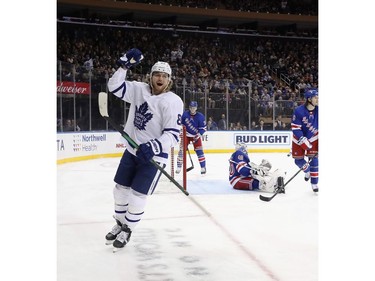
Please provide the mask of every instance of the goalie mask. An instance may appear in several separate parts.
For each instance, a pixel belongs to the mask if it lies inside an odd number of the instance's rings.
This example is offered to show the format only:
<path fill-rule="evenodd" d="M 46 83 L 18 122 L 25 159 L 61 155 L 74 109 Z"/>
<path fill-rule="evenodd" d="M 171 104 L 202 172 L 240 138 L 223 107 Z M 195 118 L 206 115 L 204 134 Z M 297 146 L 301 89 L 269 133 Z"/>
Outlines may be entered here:
<path fill-rule="evenodd" d="M 236 143 L 235 148 L 237 152 L 238 150 L 243 152 L 243 153 L 247 154 L 247 144 L 245 143 Z"/>

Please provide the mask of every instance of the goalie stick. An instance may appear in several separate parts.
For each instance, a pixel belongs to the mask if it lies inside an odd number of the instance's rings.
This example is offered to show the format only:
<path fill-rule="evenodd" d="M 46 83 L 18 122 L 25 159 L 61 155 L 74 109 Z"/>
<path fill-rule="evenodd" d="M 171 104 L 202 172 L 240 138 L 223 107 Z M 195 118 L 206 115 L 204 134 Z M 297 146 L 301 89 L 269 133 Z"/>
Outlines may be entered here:
<path fill-rule="evenodd" d="M 283 190 L 285 190 L 285 186 L 304 169 L 303 168 L 302 166 L 281 188 L 278 187 L 275 192 L 271 197 L 267 197 L 262 195 L 259 195 L 260 200 L 267 202 L 271 201 L 277 194 L 282 193 Z M 312 156 L 307 163 L 308 164 L 319 154 L 317 153 Z"/>
<path fill-rule="evenodd" d="M 109 122 L 113 128 L 117 130 L 129 143 L 133 148 L 138 149 L 138 145 L 127 133 L 122 130 L 121 126 L 120 126 L 113 121 L 109 116 L 108 111 L 108 96 L 106 92 L 100 92 L 98 95 L 98 99 L 99 109 L 101 116 Z M 178 188 L 187 196 L 190 194 L 172 177 L 159 165 L 152 159 L 149 161 L 162 173 Z"/>

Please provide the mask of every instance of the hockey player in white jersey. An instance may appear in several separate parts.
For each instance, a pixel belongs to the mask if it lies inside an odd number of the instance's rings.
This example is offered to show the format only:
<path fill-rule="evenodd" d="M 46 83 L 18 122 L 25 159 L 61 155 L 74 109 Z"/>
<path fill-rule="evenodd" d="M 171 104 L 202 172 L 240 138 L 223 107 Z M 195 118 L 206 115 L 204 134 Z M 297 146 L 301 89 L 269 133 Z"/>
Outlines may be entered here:
<path fill-rule="evenodd" d="M 109 92 L 131 104 L 124 131 L 139 145 L 138 149 L 133 148 L 131 144 L 126 141 L 126 149 L 122 157 L 114 178 L 115 186 L 113 190 L 114 200 L 114 217 L 117 223 L 106 236 L 107 244 L 112 244 L 115 251 L 122 248 L 128 243 L 133 230 L 141 219 L 145 209 L 147 199 L 154 191 L 162 173 L 149 161 L 152 159 L 165 168 L 171 148 L 178 143 L 181 126 L 181 118 L 183 111 L 183 103 L 180 97 L 170 91 L 172 84 L 172 72 L 168 63 L 159 61 L 154 64 L 151 69 L 149 83 L 134 81 L 126 81 L 127 70 L 131 67 L 140 63 L 143 58 L 141 51 L 137 49 L 131 49 L 117 61 L 120 66 L 109 80 L 108 85 Z"/>

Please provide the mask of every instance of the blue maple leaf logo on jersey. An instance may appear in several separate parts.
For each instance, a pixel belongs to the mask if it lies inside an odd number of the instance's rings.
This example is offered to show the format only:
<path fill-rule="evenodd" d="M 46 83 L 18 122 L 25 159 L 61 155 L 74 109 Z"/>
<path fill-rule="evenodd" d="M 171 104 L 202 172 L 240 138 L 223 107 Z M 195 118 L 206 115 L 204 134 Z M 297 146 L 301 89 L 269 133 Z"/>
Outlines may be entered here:
<path fill-rule="evenodd" d="M 134 126 L 140 130 L 145 130 L 146 124 L 152 119 L 153 115 L 152 113 L 148 112 L 147 112 L 149 108 L 147 102 L 144 102 L 140 107 L 136 106 L 136 109 L 134 121 Z"/>

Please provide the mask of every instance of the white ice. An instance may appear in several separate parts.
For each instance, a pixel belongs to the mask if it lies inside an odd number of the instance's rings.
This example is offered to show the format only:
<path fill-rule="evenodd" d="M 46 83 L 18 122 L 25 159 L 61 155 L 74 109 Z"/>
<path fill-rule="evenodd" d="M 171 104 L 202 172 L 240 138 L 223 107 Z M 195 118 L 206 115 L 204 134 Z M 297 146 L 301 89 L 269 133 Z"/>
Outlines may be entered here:
<path fill-rule="evenodd" d="M 271 202 L 264 202 L 259 199 L 259 192 L 233 190 L 228 182 L 228 154 L 206 154 L 207 172 L 206 176 L 201 176 L 196 156 L 192 154 L 195 168 L 188 173 L 188 191 L 190 195 L 186 196 L 167 179 L 163 176 L 154 194 L 149 198 L 143 218 L 134 231 L 128 245 L 121 251 L 113 253 L 112 246 L 105 245 L 104 235 L 114 226 L 113 213 L 113 178 L 120 158 L 105 158 L 59 165 L 57 171 L 57 280 L 62 281 L 187 281 L 191 280 L 212 281 L 266 281 L 270 280 L 287 281 L 318 281 L 318 196 L 312 192 L 310 184 L 305 182 L 301 172 L 286 186 L 286 193 L 277 195 Z M 292 177 L 298 170 L 291 158 L 284 153 L 272 153 L 264 154 L 256 153 L 251 155 L 251 160 L 256 163 L 266 157 L 273 165 L 273 169 L 280 168 L 286 172 L 285 181 Z"/>

